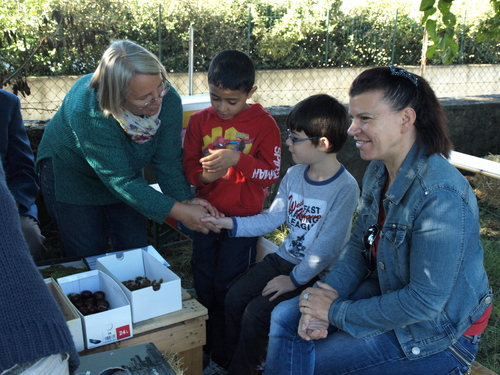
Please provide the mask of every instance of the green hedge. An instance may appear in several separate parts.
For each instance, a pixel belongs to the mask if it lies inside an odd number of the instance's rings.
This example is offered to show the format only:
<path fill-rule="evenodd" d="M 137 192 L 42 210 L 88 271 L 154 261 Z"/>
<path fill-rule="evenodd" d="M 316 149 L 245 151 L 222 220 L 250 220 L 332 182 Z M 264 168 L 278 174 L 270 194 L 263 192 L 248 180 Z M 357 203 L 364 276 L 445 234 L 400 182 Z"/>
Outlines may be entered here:
<path fill-rule="evenodd" d="M 423 27 L 401 9 L 397 15 L 387 13 L 383 6 L 368 8 L 344 15 L 340 9 L 341 1 L 311 0 L 293 0 L 285 1 L 269 0 L 223 1 L 219 2 L 186 0 L 171 0 L 164 4 L 158 0 L 152 0 L 146 3 L 138 0 L 123 2 L 115 0 L 74 0 L 70 2 L 57 0 L 0 0 L 0 26 L 3 32 L 0 36 L 0 82 L 22 87 L 22 76 L 78 75 L 93 72 L 104 49 L 113 39 L 131 39 L 159 55 L 170 72 L 188 72 L 189 27 L 194 29 L 194 71 L 206 71 L 211 58 L 222 49 L 231 48 L 243 50 L 251 54 L 258 69 L 298 69 L 351 66 L 369 66 L 385 64 L 420 65 Z M 478 25 L 471 25 L 457 31 L 457 40 L 461 41 L 461 49 L 456 61 L 463 63 L 499 63 L 498 42 L 476 42 Z M 440 64 L 438 60 L 429 63 Z"/>

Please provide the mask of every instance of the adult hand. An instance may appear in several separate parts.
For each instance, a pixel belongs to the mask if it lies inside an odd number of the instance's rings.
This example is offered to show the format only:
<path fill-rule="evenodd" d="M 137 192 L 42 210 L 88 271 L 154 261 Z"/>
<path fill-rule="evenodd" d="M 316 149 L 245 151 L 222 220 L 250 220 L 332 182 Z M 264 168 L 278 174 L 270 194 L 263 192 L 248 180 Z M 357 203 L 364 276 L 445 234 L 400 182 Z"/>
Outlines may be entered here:
<path fill-rule="evenodd" d="M 296 288 L 292 281 L 290 277 L 285 275 L 279 275 L 270 280 L 264 288 L 262 292 L 263 297 L 275 293 L 269 299 L 269 301 L 272 301 L 282 294 L 295 290 Z"/>
<path fill-rule="evenodd" d="M 209 154 L 200 159 L 200 164 L 201 162 L 203 168 L 209 172 L 216 172 L 226 170 L 231 167 L 237 164 L 241 155 L 239 152 L 233 150 L 225 149 L 218 149 L 214 150 L 208 150 Z"/>
<path fill-rule="evenodd" d="M 317 283 L 318 288 L 308 288 L 304 290 L 299 301 L 299 307 L 302 314 L 299 324 L 298 332 L 299 336 L 306 340 L 325 338 L 328 333 L 326 331 L 329 325 L 328 315 L 329 309 L 334 300 L 338 298 L 339 294 L 334 288 L 327 284 L 322 282 Z"/>
<path fill-rule="evenodd" d="M 299 304 L 300 310 L 302 313 L 306 313 L 321 320 L 328 321 L 328 317 L 329 309 L 334 300 L 338 298 L 339 294 L 334 288 L 327 284 L 319 281 L 316 288 L 308 288 L 303 291 Z M 307 298 L 303 298 L 307 295 Z"/>
<path fill-rule="evenodd" d="M 210 230 L 219 233 L 220 229 L 215 225 L 209 222 L 203 223 L 200 218 L 206 217 L 211 215 L 205 207 L 200 204 L 190 204 L 186 203 L 176 202 L 170 212 L 169 217 L 171 217 L 182 222 L 184 226 L 192 230 L 201 232 L 205 234 L 208 234 Z"/>
<path fill-rule="evenodd" d="M 224 214 L 219 212 L 215 207 L 210 204 L 207 200 L 199 198 L 194 198 L 190 200 L 189 200 L 184 203 L 192 205 L 196 204 L 200 205 L 206 209 L 210 215 L 216 218 L 221 218 L 225 216 Z"/>

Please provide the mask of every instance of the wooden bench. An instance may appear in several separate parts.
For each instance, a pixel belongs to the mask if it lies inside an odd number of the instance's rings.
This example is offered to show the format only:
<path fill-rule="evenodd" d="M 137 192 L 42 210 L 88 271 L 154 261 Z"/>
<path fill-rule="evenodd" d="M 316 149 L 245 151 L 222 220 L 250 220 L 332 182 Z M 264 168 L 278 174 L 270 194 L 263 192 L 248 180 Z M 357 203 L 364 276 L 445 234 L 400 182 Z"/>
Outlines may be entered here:
<path fill-rule="evenodd" d="M 500 178 L 500 163 L 456 151 L 452 151 L 450 155 L 449 162 L 456 167 L 460 169 L 466 170 L 471 172 L 483 174 L 492 177 L 496 178 Z"/>
<path fill-rule="evenodd" d="M 471 369 L 471 374 L 474 375 L 497 375 L 496 373 L 490 370 L 479 363 L 478 362 L 474 362 Z"/>

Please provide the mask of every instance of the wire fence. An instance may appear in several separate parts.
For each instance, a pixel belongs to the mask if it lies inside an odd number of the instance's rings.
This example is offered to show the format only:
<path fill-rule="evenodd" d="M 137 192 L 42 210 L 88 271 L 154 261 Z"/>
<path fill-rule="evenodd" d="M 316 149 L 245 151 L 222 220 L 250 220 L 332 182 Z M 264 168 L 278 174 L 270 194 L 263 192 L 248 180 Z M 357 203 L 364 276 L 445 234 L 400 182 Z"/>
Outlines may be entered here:
<path fill-rule="evenodd" d="M 458 31 L 459 52 L 455 64 L 448 66 L 439 65 L 437 61 L 429 60 L 424 70 L 421 65 L 424 30 L 420 24 L 396 12 L 390 18 L 372 15 L 371 19 L 356 18 L 354 22 L 344 22 L 341 26 L 327 10 L 323 20 L 317 20 L 323 27 L 324 32 L 298 36 L 301 32 L 300 25 L 286 31 L 291 37 L 273 38 L 278 22 L 283 19 L 284 14 L 268 12 L 258 19 L 249 10 L 247 25 L 235 31 L 238 35 L 238 43 L 219 44 L 219 50 L 233 48 L 246 51 L 253 59 L 257 69 L 257 91 L 253 99 L 266 107 L 284 105 L 292 105 L 310 95 L 321 91 L 338 97 L 342 101 L 347 101 L 347 90 L 354 77 L 367 67 L 392 64 L 401 66 L 428 79 L 439 97 L 462 97 L 482 95 L 500 95 L 500 42 L 478 43 L 474 41 L 473 30 L 467 30 L 465 16 Z M 169 56 L 159 31 L 157 43 L 151 42 L 149 48 L 158 55 L 169 71 L 169 79 L 182 96 L 208 93 L 206 72 L 210 59 L 217 51 L 209 52 L 204 48 L 206 32 L 201 33 L 195 25 L 185 31 L 181 54 L 185 57 L 185 68 L 173 70 L 169 67 Z M 23 115 L 26 120 L 45 120 L 50 118 L 57 110 L 68 90 L 79 76 L 47 76 L 43 77 L 27 77 L 30 94 L 21 98 Z M 216 26 L 211 31 L 212 44 L 225 41 L 222 27 L 219 34 Z M 262 31 L 256 32 L 256 23 L 264 23 L 269 35 L 262 35 Z M 160 8 L 158 12 L 158 31 L 162 28 L 163 22 Z M 64 50 L 58 50 L 58 54 L 64 54 Z M 85 73 L 93 72 L 93 68 Z"/>

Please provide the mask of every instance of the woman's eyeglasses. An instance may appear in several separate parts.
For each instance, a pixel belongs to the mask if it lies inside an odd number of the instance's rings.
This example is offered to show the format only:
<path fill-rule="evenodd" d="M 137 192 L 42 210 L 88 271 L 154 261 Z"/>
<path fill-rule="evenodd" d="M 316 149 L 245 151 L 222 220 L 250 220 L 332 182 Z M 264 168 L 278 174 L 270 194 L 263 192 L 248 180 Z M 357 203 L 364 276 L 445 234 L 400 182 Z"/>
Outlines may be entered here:
<path fill-rule="evenodd" d="M 293 144 L 304 141 L 321 138 L 322 137 L 316 136 L 318 137 L 302 138 L 302 139 L 294 137 L 289 129 L 287 129 L 288 138 L 291 139 L 292 143 Z"/>
<path fill-rule="evenodd" d="M 372 224 L 374 225 L 370 225 L 364 233 L 363 240 L 364 246 L 365 248 L 362 252 L 362 256 L 363 254 L 364 258 L 371 261 L 372 257 L 372 247 L 380 231 L 379 225 L 377 224 Z"/>
<path fill-rule="evenodd" d="M 148 108 L 158 100 L 163 98 L 168 92 L 170 88 L 170 86 L 169 86 L 161 92 L 158 97 L 154 98 L 151 100 L 143 104 L 141 107 L 137 106 L 136 107 L 141 110 Z"/>
<path fill-rule="evenodd" d="M 158 97 L 154 98 L 140 106 L 135 105 L 135 104 L 128 100 L 130 103 L 140 110 L 143 110 L 148 108 L 152 105 L 157 101 L 163 98 L 169 91 L 171 86 L 167 86 L 159 95 Z"/>

